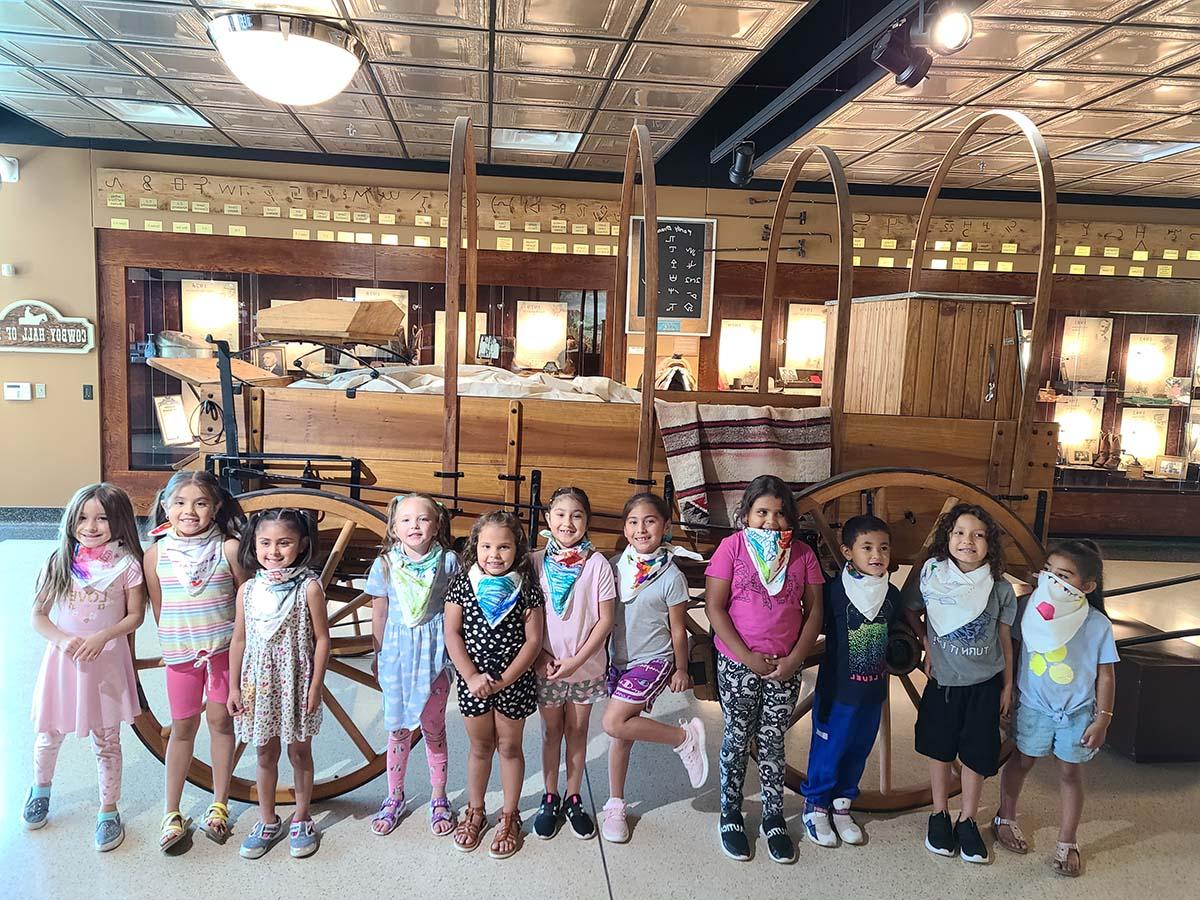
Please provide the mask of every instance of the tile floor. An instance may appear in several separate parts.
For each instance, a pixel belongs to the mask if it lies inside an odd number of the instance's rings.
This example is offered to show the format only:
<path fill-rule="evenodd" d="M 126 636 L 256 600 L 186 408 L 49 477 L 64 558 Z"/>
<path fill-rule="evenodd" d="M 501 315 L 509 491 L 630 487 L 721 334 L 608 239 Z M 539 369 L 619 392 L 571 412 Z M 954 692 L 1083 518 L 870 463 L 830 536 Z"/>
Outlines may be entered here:
<path fill-rule="evenodd" d="M 11 640 L 0 660 L 0 795 L 10 813 L 0 820 L 3 898 L 63 898 L 246 895 L 294 900 L 340 893 L 358 897 L 419 890 L 443 896 L 594 898 L 820 896 L 891 898 L 946 896 L 988 898 L 1153 896 L 1157 900 L 1197 897 L 1200 880 L 1200 765 L 1136 765 L 1106 750 L 1088 768 L 1088 802 L 1080 835 L 1089 868 L 1078 882 L 1057 877 L 1046 863 L 1054 842 L 1056 783 L 1051 765 L 1034 770 L 1022 815 L 1035 850 L 1022 858 L 1004 852 L 987 868 L 934 857 L 921 847 L 926 811 L 860 817 L 871 837 L 867 847 L 826 850 L 802 842 L 797 866 L 773 866 L 761 851 L 750 863 L 734 863 L 720 855 L 716 837 L 718 706 L 683 696 L 667 696 L 655 710 L 663 718 L 699 713 L 709 726 L 712 775 L 703 790 L 692 792 L 675 757 L 662 747 L 635 748 L 628 792 L 634 812 L 632 841 L 622 846 L 576 841 L 566 831 L 547 844 L 530 838 L 519 855 L 508 861 L 493 861 L 484 853 L 462 854 L 427 830 L 428 783 L 420 747 L 413 753 L 409 782 L 412 812 L 389 838 L 372 836 L 367 822 L 380 800 L 381 781 L 316 807 L 324 842 L 315 857 L 297 862 L 281 846 L 256 863 L 238 859 L 235 846 L 256 818 L 253 808 L 234 803 L 236 840 L 221 848 L 201 837 L 168 859 L 156 850 L 163 767 L 128 730 L 125 735 L 125 783 L 122 809 L 129 833 L 122 848 L 101 856 L 91 849 L 96 774 L 87 744 L 70 739 L 62 751 L 49 826 L 32 834 L 22 830 L 18 810 L 29 780 L 31 744 L 27 707 L 43 645 L 28 629 L 26 615 L 34 572 L 52 546 L 37 533 L 4 531 L 0 547 L 0 573 L 7 585 Z M 1200 600 L 1194 585 L 1114 602 L 1116 610 L 1168 629 L 1200 624 Z M 348 683 L 333 688 L 377 747 L 382 740 L 377 695 Z M 1108 581 L 1114 586 L 1194 571 L 1196 563 L 1112 562 Z M 357 750 L 331 725 L 317 743 L 318 777 L 353 765 Z M 922 763 L 908 751 L 912 709 L 896 703 L 897 782 L 920 779 Z M 596 733 L 589 744 L 586 796 L 596 810 L 606 801 L 606 737 Z M 521 805 L 528 818 L 537 806 L 541 784 L 537 719 L 526 728 L 527 773 Z M 450 793 L 457 806 L 464 787 L 465 732 L 452 704 L 449 726 L 451 753 Z M 757 782 L 752 766 L 748 781 L 747 823 L 757 828 Z M 808 734 L 801 722 L 788 739 L 798 760 L 803 760 Z M 197 816 L 208 799 L 189 785 L 184 810 Z M 785 811 L 798 835 L 801 799 L 789 793 Z M 161 687 L 151 674 L 145 685 L 153 708 L 164 709 Z M 985 810 L 995 806 L 995 782 L 985 790 Z M 153 644 L 152 628 L 145 626 L 138 639 Z M 499 807 L 498 789 L 488 795 L 489 808 Z M 247 758 L 238 774 L 253 775 Z"/>

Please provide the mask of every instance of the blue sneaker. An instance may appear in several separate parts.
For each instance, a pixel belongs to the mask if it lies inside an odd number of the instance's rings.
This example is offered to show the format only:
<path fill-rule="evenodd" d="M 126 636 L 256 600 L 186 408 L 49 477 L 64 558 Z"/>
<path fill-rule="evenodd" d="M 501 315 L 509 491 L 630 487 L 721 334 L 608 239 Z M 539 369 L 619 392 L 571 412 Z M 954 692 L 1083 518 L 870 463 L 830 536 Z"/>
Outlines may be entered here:
<path fill-rule="evenodd" d="M 316 851 L 319 841 L 318 835 L 312 818 L 301 821 L 295 821 L 291 824 L 289 832 L 290 853 L 293 858 L 301 858 L 309 856 Z"/>
<path fill-rule="evenodd" d="M 257 859 L 266 854 L 282 834 L 282 824 L 280 819 L 277 815 L 274 822 L 270 824 L 265 824 L 260 821 L 256 823 L 241 845 L 239 852 L 241 857 L 248 859 Z"/>
<path fill-rule="evenodd" d="M 107 852 L 117 848 L 123 842 L 125 835 L 125 830 L 118 814 L 114 814 L 110 817 L 104 814 L 97 821 L 95 836 L 95 842 L 96 850 L 100 852 Z"/>
<path fill-rule="evenodd" d="M 35 788 L 30 788 L 23 810 L 22 817 L 25 828 L 29 830 L 38 830 L 47 824 L 50 799 L 48 792 L 40 795 L 35 794 Z"/>

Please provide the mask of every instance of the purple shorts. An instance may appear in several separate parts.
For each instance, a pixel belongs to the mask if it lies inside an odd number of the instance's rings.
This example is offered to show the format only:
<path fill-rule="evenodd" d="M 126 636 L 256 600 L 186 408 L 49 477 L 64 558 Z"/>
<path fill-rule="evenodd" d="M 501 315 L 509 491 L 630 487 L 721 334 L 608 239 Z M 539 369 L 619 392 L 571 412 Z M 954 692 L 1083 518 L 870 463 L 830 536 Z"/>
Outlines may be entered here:
<path fill-rule="evenodd" d="M 672 659 L 656 659 L 645 663 L 635 664 L 624 670 L 612 666 L 608 669 L 607 684 L 609 696 L 613 699 L 632 704 L 643 705 L 646 711 L 650 711 L 654 702 L 667 686 L 675 668 Z"/>

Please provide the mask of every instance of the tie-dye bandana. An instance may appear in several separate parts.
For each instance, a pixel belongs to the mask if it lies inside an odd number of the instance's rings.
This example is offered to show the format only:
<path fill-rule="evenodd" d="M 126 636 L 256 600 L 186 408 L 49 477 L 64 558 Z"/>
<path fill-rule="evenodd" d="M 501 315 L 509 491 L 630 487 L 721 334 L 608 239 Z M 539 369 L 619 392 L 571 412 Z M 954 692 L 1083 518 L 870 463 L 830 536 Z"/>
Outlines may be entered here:
<path fill-rule="evenodd" d="M 774 596 L 781 591 L 785 583 L 793 536 L 793 531 L 777 531 L 753 528 L 744 528 L 743 533 L 745 542 L 761 582 L 769 595 Z"/>
<path fill-rule="evenodd" d="M 593 544 L 586 536 L 576 545 L 564 548 L 549 531 L 542 531 L 540 535 L 548 539 L 543 564 L 543 570 L 550 589 L 550 601 L 555 614 L 561 618 L 566 611 L 573 587 L 582 573 L 587 558 L 594 548 Z"/>

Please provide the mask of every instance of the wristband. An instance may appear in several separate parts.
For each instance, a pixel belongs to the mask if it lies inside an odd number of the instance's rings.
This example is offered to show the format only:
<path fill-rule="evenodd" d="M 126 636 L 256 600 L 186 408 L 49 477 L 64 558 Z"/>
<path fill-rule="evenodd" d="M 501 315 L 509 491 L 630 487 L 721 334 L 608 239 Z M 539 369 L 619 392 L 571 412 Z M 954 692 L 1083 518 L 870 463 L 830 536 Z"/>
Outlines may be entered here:
<path fill-rule="evenodd" d="M 1110 721 L 1113 717 L 1113 712 L 1108 710 L 1097 710 L 1095 716 L 1106 716 L 1110 718 Z"/>

